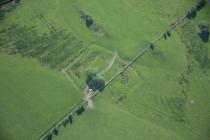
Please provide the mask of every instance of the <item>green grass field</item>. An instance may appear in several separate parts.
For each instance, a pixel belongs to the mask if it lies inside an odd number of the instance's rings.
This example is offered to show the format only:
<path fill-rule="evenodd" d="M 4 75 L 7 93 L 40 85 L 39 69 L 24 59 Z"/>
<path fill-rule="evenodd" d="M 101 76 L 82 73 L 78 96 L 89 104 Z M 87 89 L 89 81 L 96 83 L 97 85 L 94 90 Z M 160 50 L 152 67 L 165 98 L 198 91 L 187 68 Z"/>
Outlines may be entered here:
<path fill-rule="evenodd" d="M 35 61 L 31 59 L 25 59 L 18 56 L 9 56 L 1 53 L 0 58 L 0 63 L 1 65 L 0 70 L 1 76 L 0 80 L 1 86 L 0 85 L 1 96 L 0 101 L 1 113 L 0 117 L 1 121 L 1 126 L 0 124 L 1 131 L 0 135 L 2 140 L 17 139 L 35 139 L 45 130 L 49 128 L 49 125 L 53 123 L 70 110 L 82 99 L 81 93 L 76 89 L 72 86 L 71 82 L 67 80 L 59 73 L 48 68 L 45 68 Z"/>
<path fill-rule="evenodd" d="M 93 0 L 86 1 L 82 0 L 40 0 L 34 1 L 28 0 L 5 14 L 0 23 L 0 140 L 35 140 L 55 122 L 72 109 L 83 99 L 83 93 L 87 72 L 94 71 L 107 81 L 136 55 L 146 47 L 166 29 L 173 22 L 185 15 L 198 1 L 194 0 L 189 1 L 175 0 L 169 2 L 165 0 L 149 1 L 127 0 L 109 0 L 105 1 Z M 198 26 L 202 21 L 210 25 L 210 8 L 208 4 L 197 16 L 194 20 L 187 20 L 175 29 L 172 33 L 172 37 L 167 40 L 161 40 L 154 50 L 146 54 L 106 88 L 102 94 L 94 98 L 94 108 L 86 111 L 83 115 L 76 117 L 74 123 L 66 128 L 59 129 L 59 135 L 52 138 L 56 140 L 89 140 L 93 139 L 102 140 L 145 140 L 208 140 L 210 136 L 210 69 L 210 43 L 203 43 L 197 34 L 199 30 Z M 80 17 L 80 10 L 94 18 L 94 24 L 92 28 L 87 28 L 84 22 Z M 69 77 L 61 73 L 65 69 Z M 95 32 L 95 28 L 100 29 L 102 33 Z"/>

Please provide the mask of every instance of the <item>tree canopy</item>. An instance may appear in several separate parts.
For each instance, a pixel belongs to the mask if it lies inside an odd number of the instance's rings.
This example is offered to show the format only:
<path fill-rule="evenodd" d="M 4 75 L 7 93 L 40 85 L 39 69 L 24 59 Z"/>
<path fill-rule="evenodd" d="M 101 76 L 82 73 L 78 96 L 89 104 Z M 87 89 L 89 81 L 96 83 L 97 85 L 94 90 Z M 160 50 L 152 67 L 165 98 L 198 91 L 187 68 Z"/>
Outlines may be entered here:
<path fill-rule="evenodd" d="M 105 81 L 101 79 L 99 79 L 95 73 L 89 73 L 87 76 L 86 81 L 87 86 L 88 84 L 89 89 L 92 89 L 94 91 L 99 90 L 101 92 L 104 90 L 105 86 Z"/>
<path fill-rule="evenodd" d="M 200 33 L 198 33 L 198 34 L 203 42 L 207 43 L 209 40 L 209 36 L 210 32 L 209 34 L 209 28 L 207 24 L 203 23 L 201 23 L 200 25 L 199 23 Z"/>

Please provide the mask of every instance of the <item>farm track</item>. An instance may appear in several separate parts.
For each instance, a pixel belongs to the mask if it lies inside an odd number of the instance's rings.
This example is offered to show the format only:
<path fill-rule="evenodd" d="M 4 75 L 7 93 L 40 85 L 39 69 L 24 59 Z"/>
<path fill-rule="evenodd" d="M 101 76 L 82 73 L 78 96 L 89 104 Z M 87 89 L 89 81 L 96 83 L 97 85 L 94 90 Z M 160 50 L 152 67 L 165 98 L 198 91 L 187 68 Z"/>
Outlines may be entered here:
<path fill-rule="evenodd" d="M 113 56 L 111 61 L 109 63 L 107 67 L 98 74 L 100 76 L 104 75 L 106 72 L 110 70 L 114 63 L 118 55 L 116 52 L 115 52 Z"/>
<path fill-rule="evenodd" d="M 73 85 L 76 89 L 80 91 L 81 90 L 76 84 L 68 73 L 68 71 L 65 71 L 64 69 L 60 72 L 63 73 L 66 78 L 71 81 Z"/>
<path fill-rule="evenodd" d="M 186 15 L 181 18 L 179 18 L 176 22 L 176 23 L 171 24 L 171 26 L 157 38 L 149 45 L 142 51 L 138 54 L 125 66 L 119 71 L 109 80 L 105 83 L 105 87 L 106 87 L 110 84 L 122 73 L 126 70 L 133 64 L 138 60 L 143 57 L 145 53 L 149 51 L 151 48 L 151 44 L 154 45 L 156 45 L 164 36 L 166 32 L 170 32 L 175 29 L 177 25 L 181 24 L 187 17 L 187 15 Z M 77 110 L 82 106 L 86 105 L 88 102 L 88 100 L 93 98 L 101 92 L 97 91 L 96 90 L 89 98 L 89 99 L 83 101 L 79 104 L 71 111 L 64 116 L 58 121 L 53 125 L 38 138 L 38 140 L 44 140 L 47 136 L 48 134 L 52 132 L 54 128 L 60 127 L 62 125 L 63 121 L 67 120 L 70 115 L 72 115 L 76 114 Z"/>
<path fill-rule="evenodd" d="M 70 63 L 62 70 L 67 71 L 75 64 L 85 55 L 83 54 L 80 55 L 80 56 L 76 58 L 73 62 Z"/>
<path fill-rule="evenodd" d="M 84 96 L 85 94 L 84 100 L 87 100 L 87 108 L 94 108 L 94 104 L 92 99 L 90 98 L 92 93 L 89 92 L 89 89 L 87 85 L 84 91 Z M 105 73 L 111 69 L 118 55 L 115 51 L 113 55 L 113 56 L 107 67 L 96 75 L 100 76 L 99 77 L 103 76 Z"/>
<path fill-rule="evenodd" d="M 76 89 L 81 90 L 73 80 L 70 75 L 68 71 L 71 67 L 79 61 L 84 55 L 85 54 L 81 54 L 80 56 L 76 58 L 73 62 L 69 63 L 66 67 L 61 70 L 61 73 L 63 73 L 65 77 L 71 81 L 72 81 L 73 84 Z"/>

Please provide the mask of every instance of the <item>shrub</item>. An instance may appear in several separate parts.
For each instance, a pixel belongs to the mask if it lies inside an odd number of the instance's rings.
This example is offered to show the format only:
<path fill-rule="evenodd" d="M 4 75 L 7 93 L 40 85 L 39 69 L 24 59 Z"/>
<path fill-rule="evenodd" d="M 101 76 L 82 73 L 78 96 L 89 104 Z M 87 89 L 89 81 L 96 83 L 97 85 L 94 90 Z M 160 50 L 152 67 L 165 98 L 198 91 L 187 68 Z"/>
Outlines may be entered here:
<path fill-rule="evenodd" d="M 199 23 L 199 27 L 201 31 L 202 32 L 198 33 L 198 34 L 202 41 L 206 43 L 209 41 L 209 36 L 210 32 L 209 34 L 209 29 L 208 25 L 207 25 L 203 23 L 201 23 L 200 25 Z"/>
<path fill-rule="evenodd" d="M 104 80 L 98 79 L 96 81 L 96 89 L 100 91 L 101 93 L 103 91 L 105 87 L 105 83 Z"/>
<path fill-rule="evenodd" d="M 207 2 L 203 0 L 199 2 L 196 7 L 196 10 L 199 11 L 204 7 L 205 7 L 206 3 Z"/>
<path fill-rule="evenodd" d="M 47 135 L 47 140 L 52 140 L 52 134 L 51 133 Z"/>
<path fill-rule="evenodd" d="M 171 34 L 168 30 L 167 32 L 167 36 L 170 37 L 171 37 Z"/>
<path fill-rule="evenodd" d="M 86 14 L 82 11 L 80 12 L 80 16 L 85 22 L 87 27 L 89 28 L 94 22 L 94 21 L 92 17 Z"/>
<path fill-rule="evenodd" d="M 95 73 L 89 73 L 86 79 L 86 84 L 88 85 L 89 89 L 92 89 L 94 91 L 99 90 L 101 92 L 104 90 L 105 86 L 105 81 L 101 79 L 98 78 Z"/>
<path fill-rule="evenodd" d="M 0 9 L 0 20 L 2 20 L 3 19 L 5 14 L 3 10 L 2 12 Z"/>
<path fill-rule="evenodd" d="M 69 121 L 71 125 L 73 122 L 73 118 L 71 114 L 69 117 Z"/>
<path fill-rule="evenodd" d="M 66 127 L 68 123 L 68 120 L 64 120 L 63 122 L 63 126 Z"/>
<path fill-rule="evenodd" d="M 167 37 L 167 34 L 165 32 L 164 34 L 164 38 L 166 41 Z"/>
<path fill-rule="evenodd" d="M 54 128 L 52 132 L 57 136 L 58 134 L 58 129 L 56 128 Z"/>
<path fill-rule="evenodd" d="M 198 10 L 196 8 L 192 8 L 191 11 L 190 10 L 187 14 L 187 18 L 190 19 L 194 19 L 196 17 L 197 13 L 196 11 Z"/>
<path fill-rule="evenodd" d="M 84 106 L 80 106 L 82 107 L 78 108 L 77 112 L 76 112 L 78 116 L 80 115 L 85 111 Z"/>
<path fill-rule="evenodd" d="M 151 50 L 154 50 L 154 46 L 155 45 L 151 44 L 150 45 Z"/>

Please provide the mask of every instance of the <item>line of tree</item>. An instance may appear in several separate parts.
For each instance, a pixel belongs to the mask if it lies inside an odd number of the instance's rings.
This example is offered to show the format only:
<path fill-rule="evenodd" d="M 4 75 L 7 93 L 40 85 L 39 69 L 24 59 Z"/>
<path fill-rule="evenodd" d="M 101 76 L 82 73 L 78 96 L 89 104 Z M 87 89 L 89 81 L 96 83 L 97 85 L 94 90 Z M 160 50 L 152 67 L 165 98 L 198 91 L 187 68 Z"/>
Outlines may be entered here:
<path fill-rule="evenodd" d="M 189 19 L 194 19 L 196 17 L 197 13 L 198 12 L 203 8 L 205 7 L 206 3 L 206 1 L 205 0 L 201 0 L 196 6 L 197 7 L 193 7 L 189 12 L 188 10 L 187 17 Z"/>
<path fill-rule="evenodd" d="M 53 131 L 49 133 L 45 138 L 47 140 L 52 140 L 53 136 L 53 134 L 56 136 L 58 136 L 59 132 L 58 128 L 56 127 L 52 130 Z M 69 118 L 63 121 L 63 126 L 66 127 L 68 123 L 72 124 L 73 122 L 73 117 L 74 116 L 70 115 L 67 117 Z M 80 112 L 81 110 L 81 108 L 79 108 Z M 82 110 L 83 112 L 84 110 L 85 109 Z"/>

